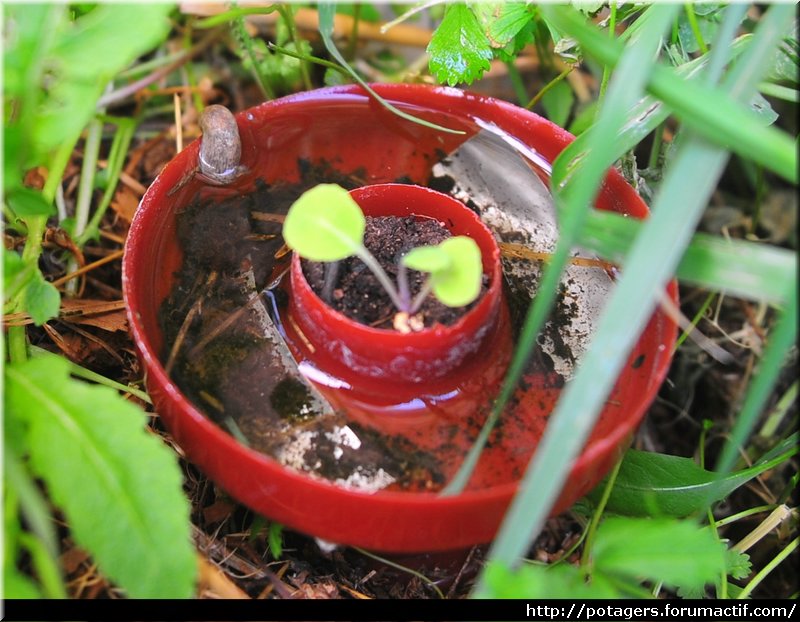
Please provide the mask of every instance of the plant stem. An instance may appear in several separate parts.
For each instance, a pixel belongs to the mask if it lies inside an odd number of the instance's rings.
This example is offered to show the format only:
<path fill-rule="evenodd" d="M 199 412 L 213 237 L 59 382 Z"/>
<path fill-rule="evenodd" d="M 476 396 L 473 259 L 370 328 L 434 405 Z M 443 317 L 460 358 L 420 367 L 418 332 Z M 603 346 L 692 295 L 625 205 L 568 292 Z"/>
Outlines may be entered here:
<path fill-rule="evenodd" d="M 800 542 L 800 537 L 793 540 L 790 544 L 781 551 L 760 571 L 756 575 L 738 595 L 736 599 L 746 599 L 767 575 L 795 550 Z"/>
<path fill-rule="evenodd" d="M 653 134 L 653 141 L 650 152 L 647 167 L 650 169 L 657 169 L 660 158 L 663 142 L 664 122 L 658 125 Z"/>
<path fill-rule="evenodd" d="M 525 86 L 521 76 L 513 60 L 509 60 L 505 62 L 508 70 L 508 75 L 520 106 L 524 106 L 528 98 Z"/>
<path fill-rule="evenodd" d="M 316 56 L 300 53 L 278 45 L 274 43 L 270 42 L 268 46 L 270 50 L 295 58 L 314 63 L 337 71 L 345 75 L 349 75 L 348 71 L 338 64 Z"/>
<path fill-rule="evenodd" d="M 708 53 L 708 48 L 705 42 L 700 29 L 694 9 L 693 5 L 690 1 L 685 4 L 685 11 L 691 28 L 699 47 L 701 53 L 704 54 Z"/>
<path fill-rule="evenodd" d="M 380 556 L 358 547 L 352 547 L 357 551 L 365 556 L 401 571 L 408 573 L 420 579 L 434 590 L 442 600 L 445 597 L 441 590 L 435 582 L 423 574 L 411 568 L 404 566 L 384 557 Z"/>
<path fill-rule="evenodd" d="M 780 424 L 786 416 L 791 406 L 797 398 L 798 392 L 798 380 L 795 381 L 780 398 L 775 406 L 769 414 L 758 434 L 762 439 L 769 439 L 774 436 Z"/>
<path fill-rule="evenodd" d="M 423 284 L 420 290 L 417 295 L 413 300 L 411 304 L 411 308 L 410 313 L 413 314 L 417 312 L 425 300 L 429 295 L 432 289 L 431 277 L 429 277 Z"/>
<path fill-rule="evenodd" d="M 147 393 L 138 389 L 123 384 L 110 379 L 70 361 L 70 374 L 122 392 L 130 394 L 149 404 L 153 404 Z M 35 346 L 31 346 L 31 355 L 35 357 L 58 356 L 42 348 Z"/>
<path fill-rule="evenodd" d="M 623 454 L 617 461 L 612 471 L 609 476 L 600 499 L 594 512 L 590 523 L 588 527 L 584 541 L 584 547 L 581 558 L 581 567 L 587 567 L 589 563 L 597 528 L 599 524 L 604 510 L 612 491 L 624 457 Z"/>
<path fill-rule="evenodd" d="M 716 527 L 718 528 L 750 516 L 772 510 L 774 509 L 774 505 L 770 504 L 768 505 L 763 505 L 748 509 L 726 517 L 715 522 Z"/>
<path fill-rule="evenodd" d="M 549 90 L 553 88 L 556 84 L 564 79 L 575 67 L 570 66 L 565 69 L 557 76 L 543 87 L 524 107 L 529 110 L 533 108 Z"/>
<path fill-rule="evenodd" d="M 357 50 L 358 32 L 361 14 L 361 4 L 356 2 L 357 3 L 353 3 L 353 21 L 346 54 L 347 60 L 352 60 L 355 56 Z"/>
<path fill-rule="evenodd" d="M 398 310 L 404 312 L 410 312 L 407 306 L 403 301 L 396 288 L 389 277 L 375 258 L 365 247 L 361 246 L 356 250 L 356 254 L 373 273 L 383 287 Z"/>
<path fill-rule="evenodd" d="M 611 65 L 605 64 L 604 66 L 598 98 L 599 101 L 603 101 L 610 77 L 612 69 Z M 608 26 L 609 36 L 612 40 L 615 38 L 616 18 L 617 5 L 615 1 L 609 3 L 610 12 Z"/>
<path fill-rule="evenodd" d="M 399 297 L 403 302 L 405 307 L 409 309 L 409 313 L 414 313 L 415 310 L 411 304 L 410 295 L 410 291 L 408 281 L 408 275 L 407 268 L 404 262 L 402 260 L 399 265 L 397 280 Z"/>
<path fill-rule="evenodd" d="M 262 93 L 266 99 L 271 100 L 275 98 L 275 94 L 270 85 L 267 77 L 262 73 L 260 64 L 255 52 L 252 39 L 246 29 L 243 16 L 234 17 L 231 27 L 234 32 L 239 43 L 242 48 L 243 54 L 249 62 L 252 74 Z"/>
<path fill-rule="evenodd" d="M 282 4 L 278 4 L 277 8 L 285 23 L 289 32 L 290 38 L 294 45 L 296 50 L 300 51 L 299 39 L 292 9 Z M 305 90 L 310 90 L 313 88 L 307 67 L 304 62 L 300 62 L 300 70 Z M 356 4 L 356 10 L 360 12 L 360 5 Z"/>
<path fill-rule="evenodd" d="M 89 123 L 84 148 L 84 152 L 75 211 L 75 227 L 74 232 L 76 237 L 82 235 L 88 222 L 92 194 L 103 126 L 102 122 L 95 117 Z"/>
<path fill-rule="evenodd" d="M 136 119 L 112 119 L 119 124 L 113 140 L 108 158 L 107 177 L 107 185 L 102 198 L 92 217 L 86 225 L 83 231 L 76 231 L 76 242 L 81 247 L 92 237 L 99 228 L 100 223 L 115 193 L 128 149 L 136 128 Z"/>

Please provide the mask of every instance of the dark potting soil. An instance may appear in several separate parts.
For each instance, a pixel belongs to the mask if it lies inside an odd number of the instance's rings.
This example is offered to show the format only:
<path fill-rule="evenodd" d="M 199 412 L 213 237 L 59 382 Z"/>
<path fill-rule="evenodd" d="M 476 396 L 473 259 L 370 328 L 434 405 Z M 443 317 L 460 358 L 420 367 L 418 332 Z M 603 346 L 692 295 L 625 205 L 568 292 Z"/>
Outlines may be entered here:
<path fill-rule="evenodd" d="M 253 449 L 276 458 L 291 444 L 305 448 L 298 468 L 330 480 L 346 480 L 353 484 L 391 478 L 395 490 L 432 490 L 444 484 L 439 459 L 398 435 L 386 435 L 358 425 L 310 397 L 293 363 L 288 365 L 265 328 L 264 312 L 279 326 L 281 319 L 275 310 L 286 306 L 286 291 L 273 285 L 287 269 L 291 255 L 282 252 L 282 216 L 302 192 L 319 183 L 330 182 L 349 188 L 362 184 L 357 171 L 351 175 L 335 174 L 327 167 L 299 161 L 300 182 L 270 185 L 258 181 L 254 190 L 224 198 L 196 197 L 177 216 L 177 234 L 184 258 L 174 287 L 158 313 L 166 344 L 162 357 L 171 376 L 196 406 L 214 421 Z M 349 428 L 362 442 L 358 449 L 341 442 L 342 431 Z"/>
<path fill-rule="evenodd" d="M 334 263 L 303 261 L 304 274 L 313 291 L 335 310 L 360 323 L 374 327 L 391 329 L 397 310 L 389 295 L 369 268 L 356 256 Z M 393 282 L 397 282 L 398 269 L 402 256 L 415 247 L 438 244 L 451 236 L 449 230 L 436 220 L 427 218 L 384 216 L 366 218 L 364 245 L 375 257 Z M 440 303 L 433 295 L 429 295 L 419 310 L 418 315 L 427 329 L 437 324 L 451 325 L 476 304 L 453 308 Z M 418 293 L 428 276 L 424 273 L 408 269 L 408 281 L 412 298 Z M 326 273 L 333 269 L 336 275 L 335 280 L 326 287 Z M 488 286 L 483 282 L 481 296 Z"/>

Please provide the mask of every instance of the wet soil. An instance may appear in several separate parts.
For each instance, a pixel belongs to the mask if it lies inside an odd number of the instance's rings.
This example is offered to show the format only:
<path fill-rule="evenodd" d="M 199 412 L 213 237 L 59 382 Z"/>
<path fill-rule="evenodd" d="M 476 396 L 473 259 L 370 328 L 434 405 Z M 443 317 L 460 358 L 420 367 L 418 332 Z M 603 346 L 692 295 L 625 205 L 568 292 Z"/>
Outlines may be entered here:
<path fill-rule="evenodd" d="M 303 261 L 304 274 L 313 291 L 335 310 L 360 323 L 377 328 L 391 329 L 393 317 L 398 312 L 386 291 L 375 276 L 359 258 L 353 257 L 338 262 L 324 263 Z M 438 244 L 452 235 L 440 222 L 429 218 L 401 217 L 366 217 L 364 245 L 373 255 L 393 282 L 397 283 L 400 261 L 404 254 L 416 247 Z M 417 313 L 426 329 L 436 324 L 451 325 L 475 305 L 477 301 L 467 306 L 454 308 L 446 306 L 437 300 L 433 295 L 429 295 Z M 407 270 L 408 282 L 412 299 L 417 295 L 427 278 L 427 274 L 412 270 Z"/>

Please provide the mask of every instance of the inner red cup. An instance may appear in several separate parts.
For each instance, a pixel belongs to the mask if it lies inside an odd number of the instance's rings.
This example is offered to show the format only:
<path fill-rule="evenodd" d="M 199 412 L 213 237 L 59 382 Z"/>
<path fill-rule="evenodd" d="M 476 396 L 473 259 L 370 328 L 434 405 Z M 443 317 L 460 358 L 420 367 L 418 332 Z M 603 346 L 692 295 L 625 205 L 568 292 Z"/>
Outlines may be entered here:
<path fill-rule="evenodd" d="M 314 359 L 320 367 L 332 364 L 345 368 L 355 376 L 401 383 L 423 383 L 451 375 L 487 346 L 497 324 L 502 297 L 502 280 L 499 249 L 492 233 L 470 209 L 456 199 L 425 187 L 388 183 L 357 188 L 350 193 L 366 216 L 415 216 L 433 218 L 439 221 L 454 235 L 464 235 L 474 239 L 481 251 L 483 270 L 489 281 L 488 288 L 476 305 L 450 326 L 437 325 L 418 332 L 403 334 L 395 330 L 374 328 L 360 323 L 331 308 L 313 292 L 303 273 L 299 256 L 295 254 L 292 261 L 289 311 L 291 322 L 301 341 L 310 343 L 314 350 Z"/>

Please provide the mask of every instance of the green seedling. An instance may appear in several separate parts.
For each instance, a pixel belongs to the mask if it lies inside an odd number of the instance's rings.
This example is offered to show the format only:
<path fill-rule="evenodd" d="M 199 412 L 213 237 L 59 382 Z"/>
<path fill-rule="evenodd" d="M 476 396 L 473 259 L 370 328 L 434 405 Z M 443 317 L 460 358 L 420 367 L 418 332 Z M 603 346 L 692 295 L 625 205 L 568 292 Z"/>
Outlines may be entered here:
<path fill-rule="evenodd" d="M 426 246 L 413 249 L 400 259 L 397 284 L 393 282 L 363 243 L 366 220 L 360 207 L 345 189 L 335 184 L 321 184 L 304 193 L 291 207 L 284 222 L 283 234 L 286 244 L 306 259 L 321 262 L 334 262 L 356 255 L 374 274 L 386 291 L 399 312 L 412 315 L 418 311 L 427 296 L 431 293 L 444 304 L 451 307 L 465 306 L 475 300 L 480 292 L 482 268 L 480 250 L 474 240 L 465 236 L 452 237 L 435 246 Z M 409 290 L 407 269 L 427 272 L 429 276 L 418 294 L 412 298 Z"/>

